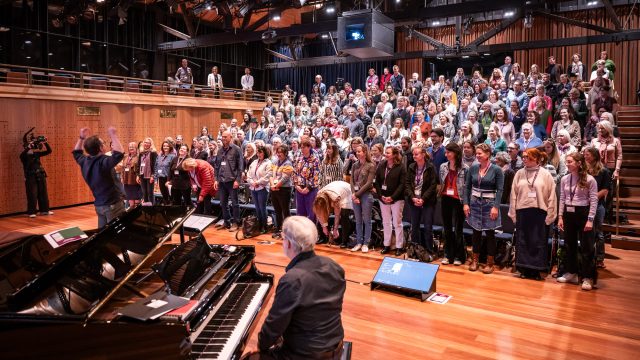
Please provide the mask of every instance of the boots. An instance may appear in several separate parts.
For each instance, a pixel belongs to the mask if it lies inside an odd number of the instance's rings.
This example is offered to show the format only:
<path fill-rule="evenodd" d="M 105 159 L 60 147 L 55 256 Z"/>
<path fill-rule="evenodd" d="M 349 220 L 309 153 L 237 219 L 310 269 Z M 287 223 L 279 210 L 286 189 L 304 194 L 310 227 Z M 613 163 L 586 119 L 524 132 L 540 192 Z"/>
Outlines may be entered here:
<path fill-rule="evenodd" d="M 481 271 L 485 274 L 491 274 L 494 270 L 494 257 L 492 256 L 487 256 L 487 266 Z"/>
<path fill-rule="evenodd" d="M 474 253 L 473 256 L 472 261 L 469 267 L 469 271 L 477 271 L 478 269 L 479 253 Z"/>

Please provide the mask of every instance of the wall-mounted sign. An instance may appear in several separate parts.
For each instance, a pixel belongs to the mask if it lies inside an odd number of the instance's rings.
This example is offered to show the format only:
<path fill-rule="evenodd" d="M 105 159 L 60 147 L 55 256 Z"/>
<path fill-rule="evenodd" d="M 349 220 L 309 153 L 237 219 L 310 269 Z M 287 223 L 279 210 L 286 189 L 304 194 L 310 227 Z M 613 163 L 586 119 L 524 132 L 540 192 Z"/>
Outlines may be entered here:
<path fill-rule="evenodd" d="M 221 115 L 221 119 L 224 120 L 230 120 L 234 117 L 233 114 L 234 113 L 228 113 L 222 112 Z"/>
<path fill-rule="evenodd" d="M 161 109 L 160 112 L 160 117 L 163 118 L 176 118 L 177 116 L 177 111 L 175 110 L 167 110 Z"/>
<path fill-rule="evenodd" d="M 101 114 L 100 107 L 94 106 L 78 106 L 77 109 L 77 115 L 80 116 L 98 116 Z"/>

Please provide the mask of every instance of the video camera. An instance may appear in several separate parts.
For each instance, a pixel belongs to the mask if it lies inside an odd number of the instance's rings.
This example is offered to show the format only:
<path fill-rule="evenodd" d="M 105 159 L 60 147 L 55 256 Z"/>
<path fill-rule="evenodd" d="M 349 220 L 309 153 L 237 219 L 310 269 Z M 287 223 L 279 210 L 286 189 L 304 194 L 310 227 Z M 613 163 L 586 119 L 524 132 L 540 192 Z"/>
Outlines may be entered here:
<path fill-rule="evenodd" d="M 31 129 L 26 132 L 23 136 L 23 144 L 24 148 L 31 149 L 42 149 L 43 145 L 43 143 L 47 141 L 46 137 L 42 135 L 38 136 L 33 135 L 33 131 L 36 127 L 32 127 Z"/>

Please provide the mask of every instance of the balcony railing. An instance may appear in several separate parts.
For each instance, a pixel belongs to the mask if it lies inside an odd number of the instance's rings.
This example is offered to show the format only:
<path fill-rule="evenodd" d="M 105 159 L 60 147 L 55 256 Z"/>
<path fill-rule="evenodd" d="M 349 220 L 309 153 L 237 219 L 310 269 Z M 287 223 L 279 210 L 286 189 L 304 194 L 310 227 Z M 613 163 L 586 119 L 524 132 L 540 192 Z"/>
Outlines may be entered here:
<path fill-rule="evenodd" d="M 281 92 L 273 91 L 246 91 L 241 89 L 227 88 L 216 90 L 203 85 L 193 84 L 180 84 L 175 82 L 87 73 L 62 70 L 28 67 L 14 65 L 0 64 L 0 82 L 8 84 L 27 86 L 46 86 L 121 92 L 165 95 L 170 95 L 192 97 L 265 102 L 270 96 L 276 104 L 280 101 Z"/>

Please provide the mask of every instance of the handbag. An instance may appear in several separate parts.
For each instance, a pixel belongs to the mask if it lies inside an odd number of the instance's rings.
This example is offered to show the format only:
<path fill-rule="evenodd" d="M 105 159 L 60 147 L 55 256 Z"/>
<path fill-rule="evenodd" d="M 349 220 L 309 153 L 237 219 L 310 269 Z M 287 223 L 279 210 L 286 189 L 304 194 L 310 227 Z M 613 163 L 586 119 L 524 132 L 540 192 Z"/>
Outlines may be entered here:
<path fill-rule="evenodd" d="M 236 232 L 236 240 L 240 240 L 240 232 L 242 232 L 243 239 L 254 237 L 260 234 L 260 224 L 256 216 L 251 215 L 244 218 L 242 222 L 242 226 L 240 231 Z"/>

